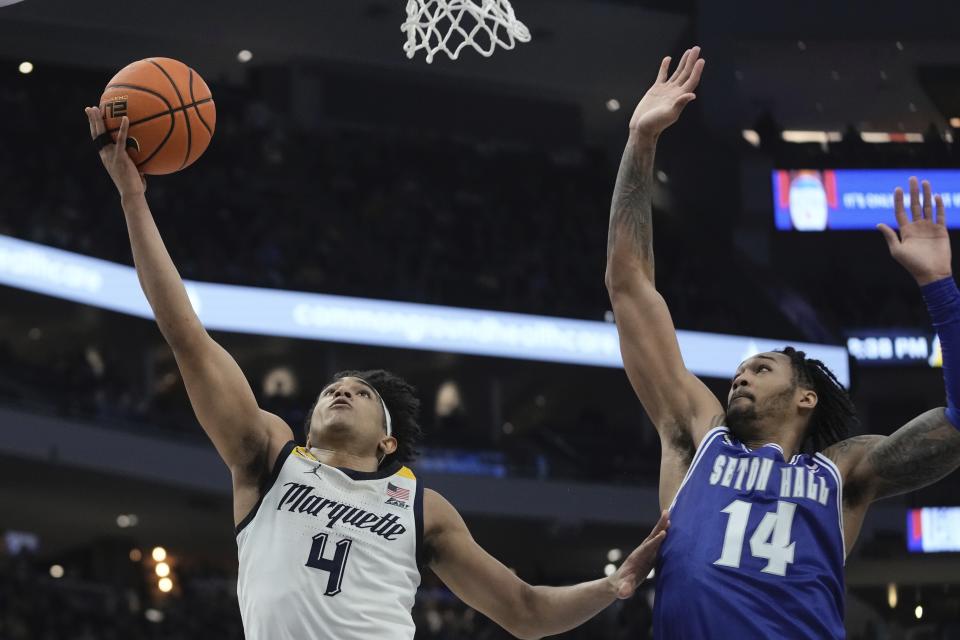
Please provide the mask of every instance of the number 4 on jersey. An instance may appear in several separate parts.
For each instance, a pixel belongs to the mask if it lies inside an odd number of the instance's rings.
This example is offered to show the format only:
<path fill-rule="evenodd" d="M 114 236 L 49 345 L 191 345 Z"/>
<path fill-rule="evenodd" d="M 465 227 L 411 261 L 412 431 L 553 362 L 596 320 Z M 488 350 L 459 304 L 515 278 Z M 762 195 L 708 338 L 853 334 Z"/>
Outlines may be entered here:
<path fill-rule="evenodd" d="M 324 551 L 328 537 L 328 533 L 319 533 L 313 537 L 313 543 L 305 566 L 320 570 L 329 572 L 328 582 L 324 595 L 329 596 L 335 596 L 340 593 L 345 567 L 352 541 L 344 538 L 335 544 L 336 549 L 332 559 L 324 558 Z"/>
<path fill-rule="evenodd" d="M 766 513 L 749 540 L 751 554 L 755 557 L 769 560 L 762 572 L 785 577 L 787 565 L 794 563 L 795 542 L 790 542 L 792 525 L 796 504 L 778 500 L 776 512 Z M 739 569 L 742 554 L 743 544 L 752 504 L 741 500 L 735 500 L 721 511 L 728 514 L 728 520 L 721 555 L 713 564 Z"/>

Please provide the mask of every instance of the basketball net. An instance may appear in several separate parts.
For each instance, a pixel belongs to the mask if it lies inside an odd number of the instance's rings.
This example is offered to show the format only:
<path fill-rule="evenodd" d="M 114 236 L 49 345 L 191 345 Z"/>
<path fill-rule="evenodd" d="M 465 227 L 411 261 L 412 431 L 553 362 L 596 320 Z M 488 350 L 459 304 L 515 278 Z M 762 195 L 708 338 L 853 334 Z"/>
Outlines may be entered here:
<path fill-rule="evenodd" d="M 490 57 L 498 46 L 508 50 L 514 48 L 516 42 L 530 42 L 530 33 L 526 26 L 516 18 L 509 0 L 407 0 L 407 18 L 400 28 L 408 36 L 403 48 L 411 60 L 419 50 L 426 50 L 426 63 L 432 63 L 434 56 L 440 51 L 455 61 L 463 48 L 469 45 L 485 57 Z"/>

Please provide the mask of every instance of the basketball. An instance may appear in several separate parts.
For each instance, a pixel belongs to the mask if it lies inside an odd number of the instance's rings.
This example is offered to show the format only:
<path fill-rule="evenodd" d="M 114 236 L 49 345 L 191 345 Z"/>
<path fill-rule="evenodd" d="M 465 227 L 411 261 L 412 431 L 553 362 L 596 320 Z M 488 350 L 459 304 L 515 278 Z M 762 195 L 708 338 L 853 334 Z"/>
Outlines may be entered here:
<path fill-rule="evenodd" d="M 158 57 L 139 60 L 124 67 L 109 81 L 98 103 L 107 127 L 115 142 L 123 116 L 129 117 L 128 150 L 141 173 L 153 175 L 169 174 L 181 170 L 195 162 L 208 147 L 215 128 L 216 110 L 210 89 L 198 73 L 183 63 L 169 58 Z"/>

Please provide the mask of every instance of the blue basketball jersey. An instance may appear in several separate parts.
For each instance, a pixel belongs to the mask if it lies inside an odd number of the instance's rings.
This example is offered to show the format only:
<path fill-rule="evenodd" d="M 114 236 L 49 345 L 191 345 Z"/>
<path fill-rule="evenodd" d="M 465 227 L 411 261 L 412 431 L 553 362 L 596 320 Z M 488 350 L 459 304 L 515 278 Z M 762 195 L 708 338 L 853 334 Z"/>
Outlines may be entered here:
<path fill-rule="evenodd" d="M 770 444 L 751 450 L 733 437 L 725 426 L 710 430 L 699 447 L 671 507 L 671 528 L 660 550 L 654 611 L 655 638 L 662 639 L 754 638 L 827 639 L 844 638 L 844 574 L 845 547 L 842 528 L 842 480 L 836 465 L 822 454 L 797 455 L 787 462 L 778 445 Z"/>

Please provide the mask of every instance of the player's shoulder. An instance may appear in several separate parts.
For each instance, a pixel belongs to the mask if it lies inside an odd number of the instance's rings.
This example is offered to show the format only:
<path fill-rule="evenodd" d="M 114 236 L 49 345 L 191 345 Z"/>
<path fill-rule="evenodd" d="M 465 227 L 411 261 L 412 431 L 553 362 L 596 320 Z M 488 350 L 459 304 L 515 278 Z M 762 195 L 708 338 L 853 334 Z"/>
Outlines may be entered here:
<path fill-rule="evenodd" d="M 262 436 L 254 449 L 258 451 L 247 465 L 249 470 L 254 476 L 262 478 L 270 475 L 285 461 L 296 444 L 292 430 L 286 422 L 278 416 L 269 412 L 261 410 L 259 416 Z"/>
<path fill-rule="evenodd" d="M 693 431 L 692 436 L 692 440 L 695 449 L 700 449 L 704 444 L 719 439 L 727 442 L 731 439 L 730 431 L 725 424 L 725 413 L 718 413 L 713 415 L 707 420 L 701 421 Z"/>
<path fill-rule="evenodd" d="M 822 450 L 820 454 L 833 462 L 845 476 L 855 468 L 863 458 L 879 441 L 883 440 L 885 436 L 873 434 L 865 434 L 852 437 L 842 440 Z"/>
<path fill-rule="evenodd" d="M 437 491 L 427 488 L 423 488 L 423 510 L 425 529 L 428 534 L 452 528 L 465 527 L 464 521 L 453 504 Z"/>
<path fill-rule="evenodd" d="M 709 424 L 700 429 L 694 441 L 694 447 L 690 455 L 695 456 L 710 446 L 715 446 L 742 448 L 742 445 L 724 424 L 724 416 L 715 416 Z"/>
<path fill-rule="evenodd" d="M 886 436 L 874 434 L 868 434 L 851 437 L 836 443 L 824 449 L 820 454 L 835 464 L 844 486 L 844 501 L 852 505 L 864 505 L 872 501 L 874 493 L 873 484 L 876 478 L 873 470 L 869 461 L 869 454 Z"/>
<path fill-rule="evenodd" d="M 435 490 L 430 488 L 424 488 L 423 493 L 424 507 L 426 508 L 431 505 L 436 508 L 446 509 L 447 508 L 453 509 L 453 505 L 441 494 Z"/>

